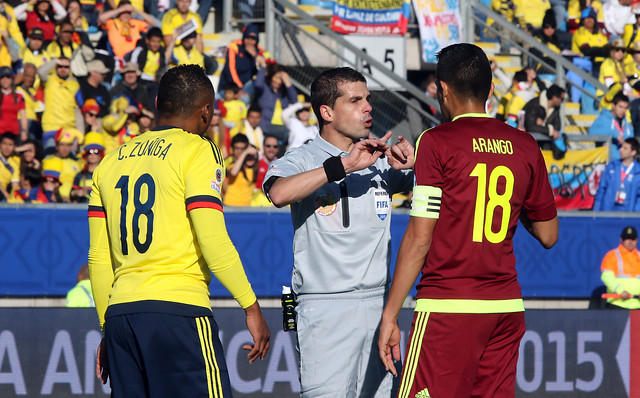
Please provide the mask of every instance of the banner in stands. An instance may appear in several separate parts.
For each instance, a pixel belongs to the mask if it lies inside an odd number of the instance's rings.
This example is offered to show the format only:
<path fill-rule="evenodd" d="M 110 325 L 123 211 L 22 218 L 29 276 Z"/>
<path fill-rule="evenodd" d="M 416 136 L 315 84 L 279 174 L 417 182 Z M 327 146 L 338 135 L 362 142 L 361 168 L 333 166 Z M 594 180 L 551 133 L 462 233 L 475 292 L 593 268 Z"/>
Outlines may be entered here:
<path fill-rule="evenodd" d="M 640 378 L 631 376 L 640 373 L 640 314 L 636 311 L 532 310 L 525 312 L 527 330 L 521 343 L 516 380 L 516 397 L 542 396 L 567 398 L 576 397 L 640 397 Z M 0 398 L 40 398 L 107 397 L 110 392 L 108 385 L 103 386 L 95 376 L 95 353 L 101 338 L 95 309 L 31 308 L 2 308 L 0 314 Z M 265 359 L 249 365 L 242 345 L 251 342 L 241 309 L 214 309 L 214 316 L 220 328 L 220 337 L 225 351 L 234 397 L 273 398 L 293 398 L 299 396 L 300 389 L 294 333 L 281 331 L 282 319 L 280 309 L 264 309 L 264 315 L 271 329 L 271 347 Z M 401 350 L 404 359 L 413 313 L 405 308 L 400 314 Z"/>
<path fill-rule="evenodd" d="M 423 53 L 423 62 L 436 63 L 436 54 L 443 48 L 449 45 L 460 42 L 462 35 L 462 28 L 460 12 L 460 0 L 413 0 L 415 14 L 418 21 Z"/>
<path fill-rule="evenodd" d="M 410 12 L 410 0 L 386 0 L 382 1 L 360 0 L 336 0 L 334 3 L 331 25 L 332 30 L 339 33 L 344 34 L 387 35 L 404 35 L 407 29 Z"/>
<path fill-rule="evenodd" d="M 555 198 L 557 208 L 561 210 L 592 209 L 601 176 L 605 168 L 608 157 L 608 148 L 603 146 L 598 148 L 568 151 L 563 159 L 559 160 L 554 159 L 551 151 L 542 151 L 547 167 L 551 184 Z"/>

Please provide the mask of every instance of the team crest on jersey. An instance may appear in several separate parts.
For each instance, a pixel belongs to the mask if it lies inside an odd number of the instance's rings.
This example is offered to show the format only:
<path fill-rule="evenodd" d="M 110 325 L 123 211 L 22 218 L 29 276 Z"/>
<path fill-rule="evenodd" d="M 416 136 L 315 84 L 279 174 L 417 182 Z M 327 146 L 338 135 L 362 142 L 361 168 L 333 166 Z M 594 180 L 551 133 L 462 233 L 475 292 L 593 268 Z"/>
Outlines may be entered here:
<path fill-rule="evenodd" d="M 324 194 L 316 198 L 316 202 L 319 207 L 315 210 L 319 215 L 326 216 L 332 215 L 336 211 L 337 205 L 337 201 L 333 195 L 329 194 Z"/>

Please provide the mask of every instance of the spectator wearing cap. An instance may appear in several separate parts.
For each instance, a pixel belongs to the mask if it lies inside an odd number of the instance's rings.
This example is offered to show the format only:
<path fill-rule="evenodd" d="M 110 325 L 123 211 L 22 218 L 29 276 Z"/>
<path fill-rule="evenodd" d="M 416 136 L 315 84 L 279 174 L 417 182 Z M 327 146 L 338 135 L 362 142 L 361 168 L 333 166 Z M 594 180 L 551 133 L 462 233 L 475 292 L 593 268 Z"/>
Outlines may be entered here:
<path fill-rule="evenodd" d="M 83 134 L 79 131 L 73 128 L 62 128 L 56 132 L 55 138 L 56 144 L 56 153 L 48 156 L 42 161 L 53 158 L 60 159 L 62 165 L 59 177 L 61 183 L 60 194 L 64 202 L 70 202 L 70 194 L 75 176 L 80 171 L 80 163 L 73 157 L 72 152 L 74 146 L 81 142 L 83 138 Z"/>
<path fill-rule="evenodd" d="M 294 148 L 302 145 L 311 140 L 315 139 L 319 131 L 317 124 L 311 124 L 311 103 L 307 102 L 298 102 L 283 110 L 282 115 L 282 119 L 289 130 L 288 149 Z"/>
<path fill-rule="evenodd" d="M 622 231 L 620 237 L 620 243 L 617 248 L 607 252 L 602 261 L 601 268 L 601 278 L 607 289 L 607 293 L 612 293 L 621 295 L 619 299 L 607 299 L 607 308 L 640 309 L 640 301 L 637 297 L 640 293 L 640 254 L 637 249 L 638 237 L 637 230 L 631 226 L 627 226 Z"/>
<path fill-rule="evenodd" d="M 75 49 L 79 47 L 80 41 L 79 37 L 74 35 L 74 27 L 69 21 L 64 20 L 56 27 L 56 38 L 47 45 L 46 50 L 46 56 L 50 59 L 60 58 L 64 57 L 71 59 Z"/>
<path fill-rule="evenodd" d="M 626 76 L 624 62 L 626 53 L 625 50 L 624 41 L 619 38 L 611 40 L 605 48 L 608 52 L 609 57 L 605 59 L 600 68 L 599 77 L 599 81 L 608 88 L 615 83 L 620 83 L 624 84 L 628 83 L 627 74 Z M 598 95 L 602 95 L 603 93 L 599 91 Z"/>
<path fill-rule="evenodd" d="M 191 1 L 189 0 L 175 0 L 175 7 L 167 11 L 162 18 L 161 28 L 164 39 L 165 48 L 168 48 L 176 31 L 184 29 L 183 25 L 189 24 L 194 26 L 189 30 L 193 29 L 196 34 L 195 43 L 195 47 L 200 53 L 204 53 L 204 46 L 202 36 L 202 30 L 203 24 L 199 15 L 189 9 Z M 180 44 L 179 41 L 175 44 Z"/>
<path fill-rule="evenodd" d="M 62 21 L 67 15 L 65 8 L 58 0 L 30 0 L 17 5 L 14 10 L 16 17 L 19 21 L 23 21 L 28 32 L 35 28 L 40 28 L 43 32 L 44 40 L 53 40 L 55 35 L 55 29 L 56 23 Z"/>
<path fill-rule="evenodd" d="M 85 164 L 81 171 L 77 173 L 74 179 L 70 196 L 73 203 L 83 203 L 87 202 L 91 192 L 93 172 L 105 155 L 104 148 L 104 138 L 101 133 L 91 132 L 85 136 L 83 157 Z"/>
<path fill-rule="evenodd" d="M 613 36 L 623 36 L 625 24 L 635 24 L 635 18 L 631 5 L 630 7 L 631 0 L 611 0 L 604 2 L 603 7 L 604 25 L 607 32 Z"/>
<path fill-rule="evenodd" d="M 61 172 L 63 168 L 63 160 L 55 156 L 43 159 L 43 164 L 42 181 L 40 187 L 45 199 L 42 203 L 59 203 L 64 201 L 59 191 L 62 185 L 60 178 Z"/>
<path fill-rule="evenodd" d="M 48 62 L 41 66 L 38 71 L 41 79 L 46 82 L 44 93 L 44 101 L 45 107 L 42 118 L 43 142 L 45 153 L 51 153 L 55 143 L 53 139 L 57 131 L 61 128 L 74 128 L 82 122 L 80 111 L 75 98 L 76 94 L 80 87 L 76 79 L 71 75 L 70 68 L 70 60 L 67 58 L 58 58 L 57 60 Z M 55 73 L 49 75 L 48 70 L 55 64 Z"/>
<path fill-rule="evenodd" d="M 205 63 L 203 54 L 194 46 L 197 36 L 196 32 L 192 32 L 179 41 L 179 44 L 176 44 L 178 35 L 175 32 L 165 51 L 165 62 L 171 67 L 179 65 L 195 64 L 205 69 Z"/>
<path fill-rule="evenodd" d="M 593 8 L 597 12 L 596 18 L 597 22 L 600 27 L 604 27 L 604 18 L 602 2 L 598 0 L 592 0 L 589 2 L 582 0 L 569 0 L 567 6 L 567 24 L 568 32 L 572 34 L 578 29 L 580 25 L 581 15 L 585 8 Z"/>
<path fill-rule="evenodd" d="M 11 181 L 15 170 L 20 168 L 20 158 L 14 154 L 16 143 L 16 137 L 11 133 L 4 133 L 0 135 L 0 201 L 7 200 L 10 196 L 9 194 L 11 190 Z"/>
<path fill-rule="evenodd" d="M 259 35 L 259 31 L 257 25 L 253 24 L 249 24 L 244 27 L 242 39 L 232 41 L 228 46 L 224 66 L 221 72 L 218 88 L 218 92 L 225 87 L 227 83 L 233 82 L 251 97 L 254 93 L 253 80 L 259 69 L 256 64 L 258 55 L 264 52 L 264 49 L 258 45 Z"/>
<path fill-rule="evenodd" d="M 100 106 L 95 99 L 88 99 L 81 108 L 84 120 L 84 130 L 85 134 L 91 132 L 101 132 Z"/>
<path fill-rule="evenodd" d="M 129 105 L 137 107 L 139 111 L 142 107 L 152 109 L 152 100 L 150 99 L 146 90 L 140 83 L 139 78 L 141 74 L 137 64 L 130 62 L 128 62 L 121 71 L 122 79 L 109 91 L 112 101 L 122 96 L 128 100 Z"/>
<path fill-rule="evenodd" d="M 44 34 L 41 28 L 34 28 L 29 31 L 27 46 L 20 50 L 20 54 L 22 65 L 30 63 L 38 67 L 42 66 L 45 62 L 49 60 L 48 54 L 44 50 Z"/>
<path fill-rule="evenodd" d="M 640 164 L 636 159 L 638 151 L 638 143 L 635 138 L 628 138 L 620 145 L 619 154 L 619 159 L 611 161 L 606 167 L 600 178 L 599 184 L 594 203 L 593 211 L 621 211 L 625 212 L 640 211 Z"/>
<path fill-rule="evenodd" d="M 118 59 L 123 59 L 127 53 L 135 49 L 138 41 L 141 37 L 141 33 L 147 31 L 149 27 L 157 25 L 157 22 L 154 17 L 135 7 L 127 0 L 121 0 L 118 8 L 108 11 L 103 12 L 98 18 L 98 23 L 107 31 L 109 43 L 113 53 Z M 142 20 L 132 18 L 133 13 L 140 16 Z"/>
<path fill-rule="evenodd" d="M 0 67 L 0 92 L 2 96 L 0 103 L 0 132 L 10 132 L 20 139 L 17 141 L 22 141 L 28 139 L 28 121 L 25 110 L 25 101 L 23 95 L 16 91 L 14 84 L 14 77 L 12 69 L 6 66 Z"/>
<path fill-rule="evenodd" d="M 107 88 L 103 83 L 106 75 L 109 73 L 109 70 L 100 59 L 93 59 L 87 63 L 88 76 L 84 79 L 80 81 L 80 89 L 76 94 L 76 101 L 81 108 L 84 105 L 86 100 L 93 99 L 99 104 L 100 108 L 99 116 L 102 117 L 108 114 L 111 101 L 111 97 Z"/>
<path fill-rule="evenodd" d="M 607 54 L 603 47 L 607 44 L 608 39 L 599 29 L 597 22 L 597 13 L 595 9 L 591 7 L 582 11 L 580 22 L 580 27 L 573 33 L 571 50 L 576 53 L 580 53 L 596 62 L 602 62 Z"/>

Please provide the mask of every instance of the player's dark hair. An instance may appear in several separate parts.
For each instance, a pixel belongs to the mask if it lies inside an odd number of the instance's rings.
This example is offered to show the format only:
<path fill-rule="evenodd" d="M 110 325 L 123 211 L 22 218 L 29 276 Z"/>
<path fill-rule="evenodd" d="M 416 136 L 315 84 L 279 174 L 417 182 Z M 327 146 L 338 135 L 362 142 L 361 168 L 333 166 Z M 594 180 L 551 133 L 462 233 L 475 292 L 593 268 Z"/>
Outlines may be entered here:
<path fill-rule="evenodd" d="M 197 65 L 180 65 L 170 69 L 162 77 L 159 84 L 157 98 L 157 108 L 160 115 L 173 116 L 190 116 L 195 110 L 200 108 L 206 101 L 212 101 L 215 94 L 212 84 L 205 72 L 203 68 Z"/>
<path fill-rule="evenodd" d="M 553 84 L 547 89 L 546 96 L 549 100 L 553 98 L 553 97 L 557 97 L 560 98 L 565 91 L 564 89 L 559 86 L 555 84 Z"/>
<path fill-rule="evenodd" d="M 640 149 L 640 144 L 636 138 L 634 137 L 629 138 L 625 139 L 625 143 L 628 143 L 631 147 L 632 151 L 634 151 L 638 152 Z"/>
<path fill-rule="evenodd" d="M 261 107 L 256 104 L 253 104 L 248 108 L 247 113 L 248 114 L 252 112 L 256 112 L 261 114 L 262 112 L 262 111 Z"/>
<path fill-rule="evenodd" d="M 321 117 L 320 108 L 323 104 L 333 108 L 337 99 L 343 94 L 339 86 L 344 83 L 361 82 L 366 83 L 366 79 L 361 73 L 350 67 L 342 67 L 328 70 L 322 73 L 315 79 L 311 85 L 311 101 L 314 112 L 317 116 L 320 131 L 327 122 Z"/>
<path fill-rule="evenodd" d="M 160 28 L 156 27 L 152 27 L 147 31 L 146 36 L 147 39 L 151 39 L 153 37 L 157 37 L 161 39 L 163 39 L 163 36 L 162 31 Z"/>
<path fill-rule="evenodd" d="M 624 94 L 620 92 L 621 93 L 618 93 L 613 97 L 612 102 L 614 105 L 621 101 L 624 102 L 629 103 L 630 101 L 629 97 Z"/>
<path fill-rule="evenodd" d="M 478 46 L 467 43 L 460 43 L 451 45 L 442 49 L 437 56 L 436 76 L 439 82 L 445 82 L 459 97 L 472 98 L 484 103 L 487 99 L 491 88 L 492 76 L 491 67 L 486 55 Z"/>
<path fill-rule="evenodd" d="M 232 148 L 236 143 L 244 143 L 249 144 L 249 142 L 248 138 L 245 134 L 239 133 L 232 138 L 231 144 Z"/>

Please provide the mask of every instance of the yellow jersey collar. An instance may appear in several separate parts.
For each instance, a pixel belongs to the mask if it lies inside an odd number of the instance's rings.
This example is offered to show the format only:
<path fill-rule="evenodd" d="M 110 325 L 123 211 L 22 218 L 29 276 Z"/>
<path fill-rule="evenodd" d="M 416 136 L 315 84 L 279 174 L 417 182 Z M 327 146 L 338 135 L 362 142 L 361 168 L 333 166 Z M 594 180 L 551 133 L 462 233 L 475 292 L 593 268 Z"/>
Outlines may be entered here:
<path fill-rule="evenodd" d="M 467 113 L 456 116 L 452 120 L 452 121 L 456 121 L 458 119 L 462 117 L 466 117 L 485 118 L 492 118 L 492 116 L 488 114 L 484 113 Z"/>

